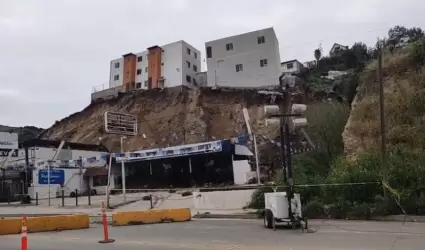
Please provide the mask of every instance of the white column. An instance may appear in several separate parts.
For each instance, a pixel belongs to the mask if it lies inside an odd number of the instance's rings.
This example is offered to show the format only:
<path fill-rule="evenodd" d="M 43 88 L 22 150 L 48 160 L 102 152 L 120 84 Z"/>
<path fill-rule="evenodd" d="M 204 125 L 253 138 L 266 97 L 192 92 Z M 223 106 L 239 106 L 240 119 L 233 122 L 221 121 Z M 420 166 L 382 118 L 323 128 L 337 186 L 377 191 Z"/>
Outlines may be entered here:
<path fill-rule="evenodd" d="M 124 157 L 121 157 L 121 163 L 122 181 L 122 192 L 124 199 L 125 202 L 126 200 L 126 193 L 125 172 L 125 168 Z M 121 148 L 121 153 L 124 154 L 123 142 L 124 136 L 121 136 L 120 140 Z"/>

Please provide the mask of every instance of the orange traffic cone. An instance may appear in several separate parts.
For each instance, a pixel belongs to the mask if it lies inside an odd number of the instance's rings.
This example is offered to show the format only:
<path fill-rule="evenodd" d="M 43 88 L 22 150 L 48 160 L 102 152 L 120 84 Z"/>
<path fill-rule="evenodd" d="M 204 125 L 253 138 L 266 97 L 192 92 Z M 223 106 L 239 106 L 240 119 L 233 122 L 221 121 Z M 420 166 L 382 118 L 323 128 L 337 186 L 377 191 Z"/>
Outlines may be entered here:
<path fill-rule="evenodd" d="M 22 217 L 21 234 L 21 250 L 26 250 L 28 249 L 27 244 L 27 217 L 25 216 Z"/>
<path fill-rule="evenodd" d="M 102 207 L 101 208 L 102 212 L 102 216 L 104 236 L 104 240 L 100 240 L 99 243 L 111 243 L 115 241 L 114 239 L 109 239 L 108 226 L 106 212 L 105 206 L 103 201 L 102 203 Z"/>

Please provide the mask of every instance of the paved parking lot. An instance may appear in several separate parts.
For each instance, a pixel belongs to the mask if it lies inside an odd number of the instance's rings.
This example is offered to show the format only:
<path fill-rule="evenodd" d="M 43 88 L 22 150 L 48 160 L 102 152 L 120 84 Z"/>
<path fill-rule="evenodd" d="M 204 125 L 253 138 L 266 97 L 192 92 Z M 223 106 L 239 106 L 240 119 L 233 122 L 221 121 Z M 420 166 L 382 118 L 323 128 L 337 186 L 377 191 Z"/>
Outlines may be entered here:
<path fill-rule="evenodd" d="M 196 220 L 190 222 L 120 227 L 110 227 L 110 235 L 116 242 L 104 245 L 96 242 L 102 238 L 102 228 L 98 226 L 85 230 L 28 234 L 29 250 L 50 250 L 99 249 L 119 249 L 123 250 L 142 249 L 164 250 L 171 249 L 212 249 L 216 250 L 227 249 L 267 250 L 282 249 L 325 250 L 333 249 L 338 250 L 407 250 L 421 250 L 425 244 L 425 224 L 417 223 L 383 222 L 347 221 L 330 221 L 316 220 L 309 223 L 318 231 L 314 233 L 303 233 L 299 230 L 281 229 L 275 231 L 263 228 L 261 220 Z M 3 250 L 19 249 L 20 235 L 0 236 Z"/>

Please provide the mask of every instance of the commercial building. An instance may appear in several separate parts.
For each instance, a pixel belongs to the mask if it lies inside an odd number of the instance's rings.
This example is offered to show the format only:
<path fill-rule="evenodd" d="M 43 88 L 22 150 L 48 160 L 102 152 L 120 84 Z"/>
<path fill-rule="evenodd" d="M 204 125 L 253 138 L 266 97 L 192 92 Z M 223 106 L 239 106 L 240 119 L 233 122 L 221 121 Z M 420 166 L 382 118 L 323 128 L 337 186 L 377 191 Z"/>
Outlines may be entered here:
<path fill-rule="evenodd" d="M 18 151 L 8 158 L 4 157 L 0 159 L 0 161 L 6 161 L 3 167 L 2 180 L 6 182 L 0 186 L 0 198 L 18 194 L 27 194 L 34 199 L 37 193 L 40 198 L 47 198 L 50 189 L 51 197 L 55 197 L 63 189 L 67 196 L 73 196 L 72 192 L 76 189 L 86 191 L 89 187 L 92 191 L 92 194 L 99 194 L 104 193 L 107 181 L 107 161 L 109 153 L 107 149 L 102 145 L 95 145 L 78 143 L 66 142 L 61 150 L 58 149 L 61 141 L 34 139 L 23 143 L 19 149 L 14 149 Z M 111 185 L 113 187 L 115 183 L 116 176 L 112 172 Z M 48 177 L 48 169 L 51 170 L 49 184 Z"/>
<path fill-rule="evenodd" d="M 253 156 L 252 152 L 246 147 L 248 136 L 243 135 L 238 137 L 227 140 L 221 140 L 190 144 L 161 148 L 133 151 L 115 156 L 115 161 L 120 162 L 124 159 L 126 168 L 129 174 L 126 174 L 126 187 L 131 189 L 150 188 L 178 187 L 185 188 L 196 186 L 228 184 L 229 185 L 235 184 L 238 185 L 247 184 L 252 178 L 256 177 L 256 172 L 251 170 L 248 158 Z"/>
<path fill-rule="evenodd" d="M 109 88 L 115 88 L 121 85 L 121 90 L 125 92 L 137 89 L 145 89 L 164 88 L 184 85 L 191 86 L 196 85 L 196 74 L 201 71 L 201 52 L 184 41 L 179 41 L 173 43 L 161 46 L 156 45 L 149 48 L 145 51 L 137 53 L 129 53 L 124 55 L 120 58 L 110 61 L 110 67 Z"/>
<path fill-rule="evenodd" d="M 279 47 L 279 43 L 273 28 L 264 29 L 211 41 L 206 43 L 206 54 L 208 71 L 207 72 L 207 81 L 209 86 L 218 86 L 248 88 L 278 85 L 278 79 L 281 73 L 281 65 Z"/>

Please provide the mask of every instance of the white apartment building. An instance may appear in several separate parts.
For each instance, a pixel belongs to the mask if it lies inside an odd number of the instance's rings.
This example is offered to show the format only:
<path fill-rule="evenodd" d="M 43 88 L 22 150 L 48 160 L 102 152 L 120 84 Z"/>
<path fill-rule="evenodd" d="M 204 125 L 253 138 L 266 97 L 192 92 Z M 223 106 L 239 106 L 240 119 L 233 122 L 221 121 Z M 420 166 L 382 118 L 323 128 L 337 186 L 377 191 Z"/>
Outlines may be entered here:
<path fill-rule="evenodd" d="M 273 28 L 269 28 L 260 30 L 206 42 L 207 74 L 207 81 L 209 86 L 243 87 L 255 87 L 270 86 L 279 84 L 279 77 L 281 73 L 281 65 L 279 47 L 279 43 Z"/>
<path fill-rule="evenodd" d="M 172 87 L 182 85 L 196 85 L 196 73 L 201 71 L 201 52 L 184 41 L 179 41 L 162 46 L 153 46 L 142 52 L 125 54 L 120 58 L 111 61 L 110 68 L 109 87 L 114 88 L 121 85 L 124 91 L 128 91 L 136 89 L 147 89 Z"/>

